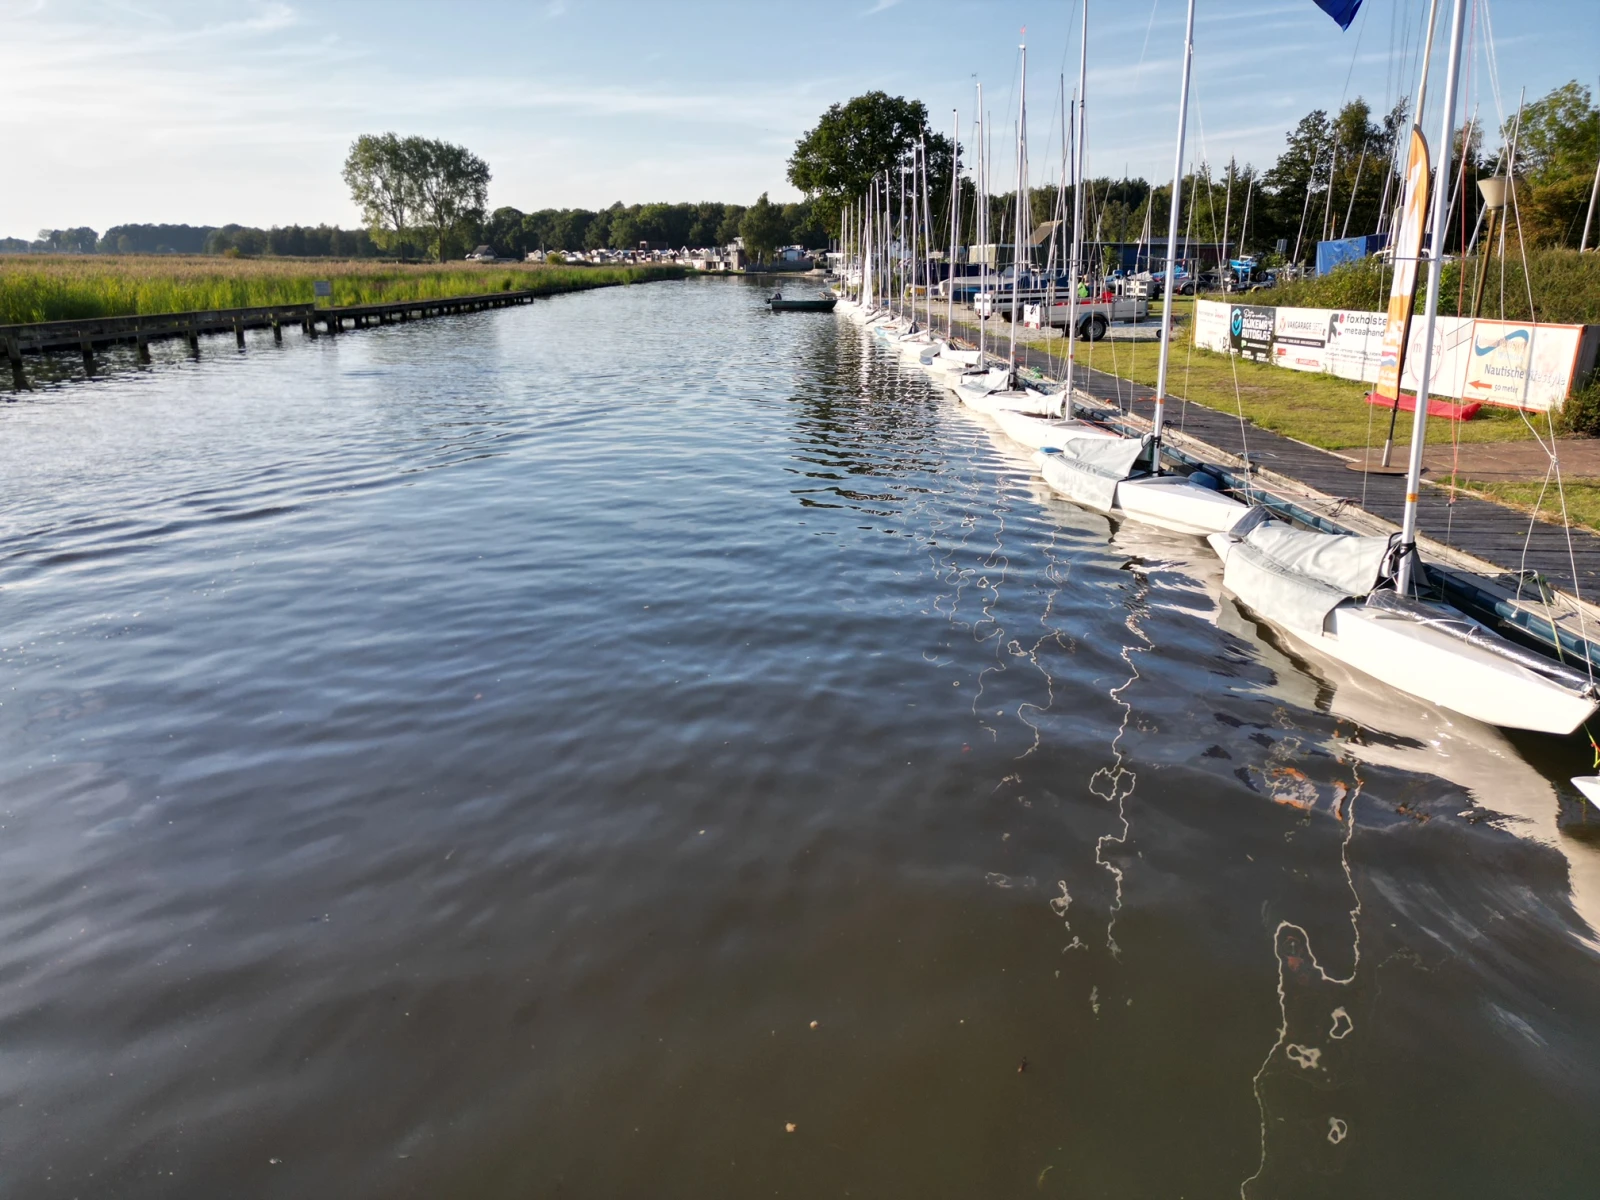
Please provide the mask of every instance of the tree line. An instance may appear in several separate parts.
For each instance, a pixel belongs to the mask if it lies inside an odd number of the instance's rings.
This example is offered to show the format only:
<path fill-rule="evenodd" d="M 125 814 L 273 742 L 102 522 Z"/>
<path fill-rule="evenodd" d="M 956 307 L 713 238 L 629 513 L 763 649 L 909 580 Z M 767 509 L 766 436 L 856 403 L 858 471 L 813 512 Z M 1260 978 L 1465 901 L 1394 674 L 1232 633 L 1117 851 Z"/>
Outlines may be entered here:
<path fill-rule="evenodd" d="M 1260 252 L 1270 260 L 1313 261 L 1317 241 L 1382 232 L 1395 205 L 1411 128 L 1405 102 L 1381 115 L 1359 97 L 1332 113 L 1321 108 L 1308 113 L 1286 135 L 1284 148 L 1270 165 L 1196 163 L 1184 177 L 1180 231 L 1195 242 L 1227 243 L 1232 252 Z M 1588 88 L 1574 81 L 1529 104 L 1497 130 L 1500 146 L 1494 153 L 1484 153 L 1484 127 L 1470 122 L 1458 130 L 1451 174 L 1447 249 L 1454 253 L 1471 240 L 1478 210 L 1477 179 L 1505 170 L 1505 159 L 1512 158 L 1522 235 L 1530 246 L 1578 246 L 1600 150 L 1600 113 Z M 920 145 L 925 153 L 936 246 L 948 241 L 950 157 L 963 149 L 929 126 L 923 104 L 874 91 L 832 107 L 799 140 L 789 163 L 788 179 L 813 202 L 819 224 L 833 230 L 840 208 L 859 199 L 874 175 L 904 178 Z M 1172 202 L 1171 184 L 1153 185 L 1145 179 L 1103 177 L 1085 181 L 1085 241 L 1105 243 L 1163 240 Z M 1075 196 L 1069 185 L 1062 203 L 1055 185 L 1030 188 L 1028 208 L 1034 228 L 1061 215 L 1069 238 Z M 998 241 L 1010 241 L 1015 191 L 989 196 L 989 226 Z M 962 241 L 971 242 L 978 202 L 971 177 L 960 178 Z"/>

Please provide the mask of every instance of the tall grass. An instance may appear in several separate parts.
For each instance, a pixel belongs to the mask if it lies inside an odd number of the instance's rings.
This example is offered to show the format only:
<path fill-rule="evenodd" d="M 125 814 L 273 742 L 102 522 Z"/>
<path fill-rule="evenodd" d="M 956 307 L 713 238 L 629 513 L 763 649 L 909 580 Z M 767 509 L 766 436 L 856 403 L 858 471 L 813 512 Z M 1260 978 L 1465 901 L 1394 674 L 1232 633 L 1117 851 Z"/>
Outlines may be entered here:
<path fill-rule="evenodd" d="M 513 264 L 414 265 L 382 262 L 154 256 L 0 256 L 0 324 L 6 324 L 313 302 L 313 282 L 326 279 L 332 285 L 332 303 L 339 306 L 429 299 L 517 290 L 549 294 L 684 276 L 679 267 L 573 267 Z"/>
<path fill-rule="evenodd" d="M 1518 321 L 1533 320 L 1562 324 L 1600 324 L 1600 254 L 1558 249 L 1529 250 L 1528 255 L 1534 310 L 1530 317 L 1527 286 L 1520 256 L 1514 243 L 1508 244 L 1506 258 L 1490 261 L 1482 310 L 1483 317 Z M 1386 264 L 1371 258 L 1340 266 L 1325 276 L 1292 282 L 1258 295 L 1261 303 L 1283 306 L 1379 311 L 1386 307 L 1392 275 Z M 1475 257 L 1464 262 L 1446 262 L 1442 273 L 1439 312 L 1448 315 L 1470 313 L 1478 263 Z M 1425 274 L 1417 291 L 1417 312 L 1423 311 Z M 1463 289 L 1462 266 L 1468 272 Z"/>

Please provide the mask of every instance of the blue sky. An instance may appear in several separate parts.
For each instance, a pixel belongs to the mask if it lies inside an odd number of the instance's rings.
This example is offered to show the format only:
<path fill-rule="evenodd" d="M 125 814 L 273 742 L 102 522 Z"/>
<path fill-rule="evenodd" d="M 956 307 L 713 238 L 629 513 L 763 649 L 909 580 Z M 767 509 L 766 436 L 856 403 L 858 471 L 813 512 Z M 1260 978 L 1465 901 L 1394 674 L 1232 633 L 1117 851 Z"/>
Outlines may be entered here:
<path fill-rule="evenodd" d="M 789 198 L 784 165 L 795 140 L 829 103 L 875 88 L 923 99 L 941 129 L 960 108 L 964 139 L 973 115 L 973 84 L 981 79 L 999 141 L 1011 138 L 1019 40 L 1029 44 L 1029 99 L 1034 177 L 1055 178 L 1053 119 L 1058 75 L 1076 73 L 1079 0 L 808 0 L 807 4 L 700 0 L 537 0 L 528 3 L 263 0 L 239 4 L 0 0 L 6 45 L 0 77 L 0 234 L 30 236 L 39 228 L 128 222 L 357 223 L 338 171 L 355 135 L 392 129 L 464 142 L 492 164 L 491 205 L 600 207 L 614 201 Z M 1381 106 L 1415 87 L 1414 47 L 1426 0 L 1371 0 L 1346 34 L 1307 0 L 1200 0 L 1189 158 L 1270 162 L 1300 115 L 1359 94 Z M 1089 167 L 1096 174 L 1170 176 L 1184 0 L 1090 0 Z M 1574 77 L 1600 90 L 1600 4 L 1595 0 L 1470 0 L 1476 23 L 1467 100 L 1494 126 L 1524 86 L 1533 98 Z"/>

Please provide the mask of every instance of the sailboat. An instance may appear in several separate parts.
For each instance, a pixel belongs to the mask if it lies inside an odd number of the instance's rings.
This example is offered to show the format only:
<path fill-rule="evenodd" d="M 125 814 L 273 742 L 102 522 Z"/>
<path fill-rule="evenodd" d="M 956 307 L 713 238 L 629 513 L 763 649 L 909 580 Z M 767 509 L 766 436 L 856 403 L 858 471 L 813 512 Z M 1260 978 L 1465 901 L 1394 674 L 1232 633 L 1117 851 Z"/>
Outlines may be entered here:
<path fill-rule="evenodd" d="M 1487 724 L 1563 735 L 1572 733 L 1600 708 L 1600 693 L 1592 679 L 1517 646 L 1471 618 L 1420 594 L 1426 575 L 1416 550 L 1418 496 L 1429 405 L 1418 403 L 1414 415 L 1405 510 L 1400 533 L 1387 536 L 1336 535 L 1294 528 L 1257 507 L 1229 531 L 1208 538 L 1224 562 L 1224 586 L 1246 606 L 1305 646 L 1403 691 Z M 1445 204 L 1448 187 L 1434 188 L 1420 380 L 1430 379 L 1446 231 Z M 1454 0 L 1440 144 L 1444 158 L 1437 177 L 1449 180 L 1466 0 Z M 1407 212 L 1428 206 L 1427 146 L 1419 125 L 1413 124 L 1411 159 L 1402 201 Z M 1409 316 L 1409 298 L 1391 300 L 1390 322 Z M 1429 21 L 1429 49 L 1438 6 L 1434 0 Z M 1420 119 L 1428 55 L 1416 110 Z"/>
<path fill-rule="evenodd" d="M 1163 472 L 1161 451 L 1169 366 L 1173 305 L 1164 303 L 1152 433 L 1143 437 L 1109 440 L 1102 434 L 1075 433 L 1041 449 L 1040 468 L 1045 481 L 1064 498 L 1109 514 L 1129 517 L 1170 531 L 1203 536 L 1228 530 L 1244 514 L 1248 506 L 1221 491 L 1213 479 L 1201 471 L 1186 475 Z M 1195 0 L 1189 0 L 1187 19 L 1166 268 L 1168 298 L 1173 295 L 1177 258 L 1178 221 L 1181 206 L 1183 153 L 1192 64 Z M 1075 334 L 1075 320 L 1069 320 L 1069 330 Z M 1070 397 L 1071 371 L 1065 396 Z M 1075 230 L 1075 247 L 1082 234 Z"/>
<path fill-rule="evenodd" d="M 1074 218 L 1069 285 L 1068 356 L 1064 387 L 1052 397 L 1045 413 L 1018 406 L 997 407 L 991 414 L 1012 439 L 1033 450 L 1059 449 L 1069 442 L 1081 441 L 1126 440 L 1113 431 L 1073 418 L 1072 407 L 1076 337 L 1076 305 L 1082 247 L 1083 211 L 1083 142 L 1087 69 L 1088 2 L 1084 0 L 1080 41 L 1080 71 L 1075 109 L 1076 129 L 1073 142 L 1076 152 L 1076 165 L 1074 171 Z M 1063 181 L 1066 177 L 1067 157 L 1065 140 L 1063 146 Z M 1063 135 L 1065 139 L 1066 114 L 1063 109 Z"/>

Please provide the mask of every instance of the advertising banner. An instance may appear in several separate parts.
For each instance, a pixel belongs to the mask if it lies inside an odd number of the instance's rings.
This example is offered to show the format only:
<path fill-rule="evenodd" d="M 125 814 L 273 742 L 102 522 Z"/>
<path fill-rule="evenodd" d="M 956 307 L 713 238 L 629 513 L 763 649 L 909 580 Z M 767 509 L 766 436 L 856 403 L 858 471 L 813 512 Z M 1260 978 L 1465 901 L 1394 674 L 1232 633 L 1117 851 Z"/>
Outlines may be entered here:
<path fill-rule="evenodd" d="M 1232 350 L 1246 357 L 1265 362 L 1271 361 L 1276 310 L 1269 307 L 1246 305 L 1233 305 L 1230 312 L 1229 342 Z"/>
<path fill-rule="evenodd" d="M 1277 365 L 1291 369 L 1326 373 L 1329 369 L 1327 349 L 1331 326 L 1337 314 L 1334 310 L 1298 308 L 1279 308 L 1275 310 L 1272 359 Z"/>
<path fill-rule="evenodd" d="M 1402 200 L 1401 220 L 1392 245 L 1393 280 L 1385 330 L 1381 345 L 1377 392 L 1393 400 L 1397 397 L 1400 384 L 1401 354 L 1407 349 L 1429 193 L 1429 150 L 1421 131 L 1413 126 Z"/>
<path fill-rule="evenodd" d="M 1435 338 L 1429 372 L 1428 393 L 1437 396 L 1459 398 L 1463 393 L 1471 351 L 1474 321 L 1470 318 L 1437 316 L 1435 326 Z M 1425 324 L 1420 318 L 1412 322 L 1402 379 L 1402 388 L 1414 395 L 1417 391 L 1422 360 Z"/>
<path fill-rule="evenodd" d="M 1326 348 L 1327 370 L 1338 377 L 1372 383 L 1377 382 L 1383 337 L 1387 323 L 1387 314 L 1361 311 L 1337 310 L 1330 321 Z"/>
<path fill-rule="evenodd" d="M 1540 410 L 1561 406 L 1571 387 L 1584 331 L 1583 326 L 1549 325 L 1478 320 L 1471 336 L 1464 390 L 1468 398 L 1494 404 Z"/>
<path fill-rule="evenodd" d="M 1219 302 L 1198 300 L 1194 309 L 1194 347 L 1225 353 L 1230 349 L 1229 328 L 1230 306 Z"/>

